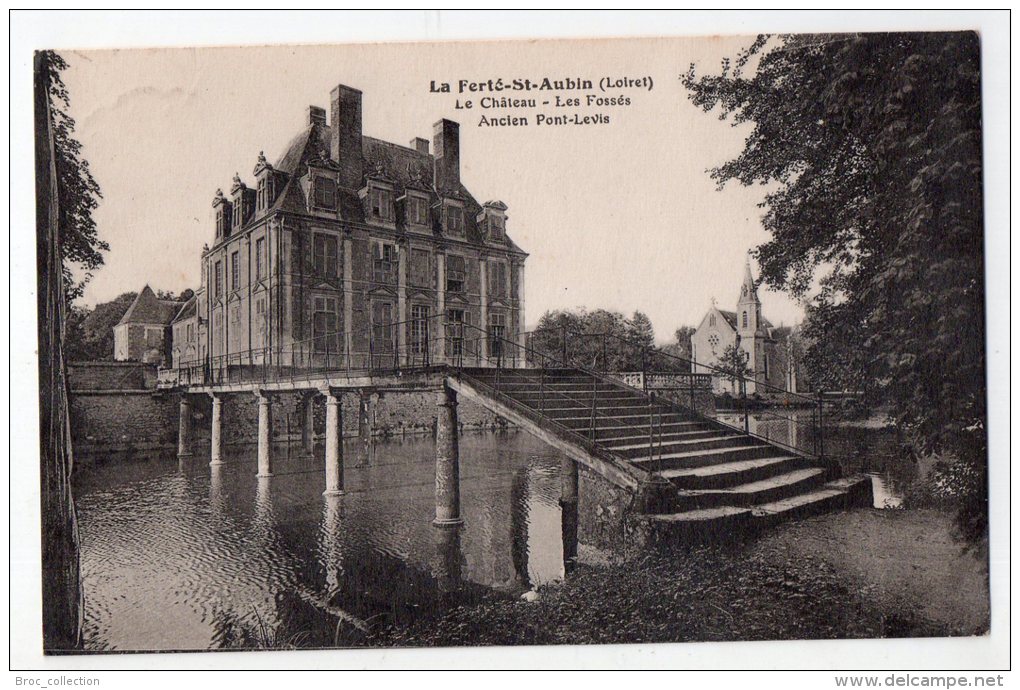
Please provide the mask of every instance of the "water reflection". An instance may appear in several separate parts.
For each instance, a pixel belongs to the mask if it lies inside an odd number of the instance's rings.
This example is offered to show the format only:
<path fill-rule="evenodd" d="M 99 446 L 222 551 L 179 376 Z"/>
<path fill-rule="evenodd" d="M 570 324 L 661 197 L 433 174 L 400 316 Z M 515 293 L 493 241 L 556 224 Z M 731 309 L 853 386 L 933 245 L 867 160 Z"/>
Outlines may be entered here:
<path fill-rule="evenodd" d="M 839 462 L 844 473 L 865 473 L 871 477 L 874 497 L 874 508 L 896 508 L 901 506 L 904 496 L 922 473 L 912 456 L 904 447 L 895 428 L 853 421 L 842 422 L 828 415 L 824 438 L 825 456 Z M 787 410 L 777 409 L 749 414 L 748 425 L 751 432 L 764 438 L 797 448 L 813 449 L 815 441 L 811 410 Z M 743 413 L 718 413 L 717 418 L 728 425 L 743 429 Z"/>
<path fill-rule="evenodd" d="M 564 561 L 572 563 L 577 546 L 563 546 L 563 536 L 576 535 L 576 509 L 561 510 L 560 456 L 523 432 L 465 435 L 461 440 L 462 512 L 466 522 L 460 529 L 437 529 L 430 524 L 434 513 L 434 443 L 429 439 L 402 439 L 368 444 L 355 440 L 345 444 L 347 495 L 323 498 L 324 466 L 321 448 L 314 456 L 277 450 L 273 478 L 256 478 L 255 447 L 225 447 L 225 464 L 211 467 L 201 452 L 185 466 L 174 455 L 100 459 L 77 479 L 82 539 L 82 569 L 86 600 L 86 634 L 88 649 L 193 649 L 287 645 L 297 638 L 325 645 L 356 644 L 370 626 L 435 614 L 446 606 L 468 603 L 493 592 L 515 597 L 521 590 L 564 577 Z"/>

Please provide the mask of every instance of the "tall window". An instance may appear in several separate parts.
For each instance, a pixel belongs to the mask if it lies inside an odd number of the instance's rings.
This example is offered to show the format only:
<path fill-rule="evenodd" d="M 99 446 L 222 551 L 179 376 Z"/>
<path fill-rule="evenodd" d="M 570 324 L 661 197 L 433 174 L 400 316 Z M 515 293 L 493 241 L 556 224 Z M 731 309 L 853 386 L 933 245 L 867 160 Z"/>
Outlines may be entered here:
<path fill-rule="evenodd" d="M 373 302 L 372 307 L 372 333 L 373 339 L 372 348 L 375 353 L 385 352 L 392 352 L 393 347 L 392 336 L 392 304 L 387 302 Z"/>
<path fill-rule="evenodd" d="M 222 205 L 216 214 L 216 238 L 219 239 L 223 237 L 226 224 L 225 212 Z"/>
<path fill-rule="evenodd" d="M 430 254 L 427 250 L 413 249 L 410 255 L 410 285 L 417 287 L 433 287 L 431 264 L 431 258 Z"/>
<path fill-rule="evenodd" d="M 491 357 L 499 357 L 504 351 L 504 339 L 506 335 L 506 318 L 504 314 L 498 313 L 491 313 L 489 317 L 490 323 L 489 327 L 490 337 L 490 347 L 489 351 Z"/>
<path fill-rule="evenodd" d="M 377 187 L 373 187 L 370 192 L 371 212 L 373 217 L 385 220 L 393 220 L 393 200 L 391 191 Z"/>
<path fill-rule="evenodd" d="M 502 216 L 493 214 L 489 216 L 490 237 L 497 240 L 502 239 L 504 232 L 504 221 Z"/>
<path fill-rule="evenodd" d="M 464 293 L 466 275 L 465 264 L 465 257 L 456 255 L 448 255 L 446 263 L 446 291 L 453 293 Z"/>
<path fill-rule="evenodd" d="M 332 278 L 337 276 L 337 257 L 338 245 L 336 237 L 319 233 L 315 233 L 313 240 L 313 262 L 315 273 L 321 276 Z"/>
<path fill-rule="evenodd" d="M 713 326 L 712 327 L 716 326 L 716 317 L 713 313 L 709 318 L 709 326 Z"/>
<path fill-rule="evenodd" d="M 448 355 L 456 357 L 463 355 L 463 345 L 465 314 L 464 310 L 458 309 L 448 309 L 446 315 L 445 333 L 447 342 L 446 351 Z"/>
<path fill-rule="evenodd" d="M 446 207 L 446 228 L 447 232 L 453 235 L 462 236 L 464 233 L 464 224 L 463 209 L 458 206 L 451 205 Z"/>
<path fill-rule="evenodd" d="M 414 354 L 422 354 L 426 352 L 429 338 L 429 307 L 426 305 L 412 305 L 411 310 L 411 352 Z"/>
<path fill-rule="evenodd" d="M 742 327 L 747 328 L 748 326 L 748 315 L 746 311 L 745 311 L 743 312 L 742 313 Z"/>
<path fill-rule="evenodd" d="M 231 254 L 231 290 L 238 290 L 240 285 L 240 267 L 239 252 L 236 251 Z"/>
<path fill-rule="evenodd" d="M 340 340 L 338 331 L 336 298 L 331 297 L 315 296 L 314 301 L 313 324 L 313 333 L 314 351 L 318 353 L 338 353 Z"/>
<path fill-rule="evenodd" d="M 407 218 L 408 222 L 413 224 L 424 225 L 428 223 L 427 204 L 426 200 L 420 197 L 408 195 L 406 199 Z"/>
<path fill-rule="evenodd" d="M 243 222 L 244 213 L 243 212 L 244 201 L 243 192 L 242 195 L 237 197 L 237 201 L 233 204 L 234 212 L 232 215 L 232 224 L 235 229 L 239 229 Z"/>
<path fill-rule="evenodd" d="M 261 297 L 255 300 L 256 326 L 254 330 L 254 336 L 255 340 L 254 347 L 259 348 L 263 348 L 267 346 L 268 342 L 268 321 L 267 302 L 265 297 Z"/>
<path fill-rule="evenodd" d="M 490 262 L 488 266 L 488 284 L 489 296 L 495 298 L 504 298 L 508 295 L 507 272 L 507 265 L 502 262 Z"/>
<path fill-rule="evenodd" d="M 218 260 L 215 264 L 214 285 L 214 295 L 218 298 L 223 296 L 223 279 L 222 262 Z"/>
<path fill-rule="evenodd" d="M 218 355 L 224 354 L 223 325 L 222 310 L 219 309 L 213 313 L 213 328 L 215 353 Z"/>
<path fill-rule="evenodd" d="M 314 194 L 314 205 L 318 208 L 332 210 L 336 208 L 337 202 L 337 189 L 335 180 L 325 177 L 316 177 L 313 184 Z"/>
<path fill-rule="evenodd" d="M 241 338 L 242 332 L 240 302 L 234 301 L 229 308 L 228 335 L 228 343 L 230 352 L 239 352 L 241 349 Z"/>
<path fill-rule="evenodd" d="M 255 248 L 255 276 L 256 280 L 260 280 L 265 277 L 265 239 L 260 237 L 256 239 Z"/>
<path fill-rule="evenodd" d="M 265 210 L 268 204 L 267 199 L 267 178 L 264 177 L 259 180 L 257 186 L 257 209 L 260 211 Z"/>
<path fill-rule="evenodd" d="M 397 249 L 396 245 L 381 243 L 376 243 L 374 246 L 374 256 L 373 275 L 375 283 L 390 284 L 395 284 L 397 281 L 396 277 L 398 264 Z"/>

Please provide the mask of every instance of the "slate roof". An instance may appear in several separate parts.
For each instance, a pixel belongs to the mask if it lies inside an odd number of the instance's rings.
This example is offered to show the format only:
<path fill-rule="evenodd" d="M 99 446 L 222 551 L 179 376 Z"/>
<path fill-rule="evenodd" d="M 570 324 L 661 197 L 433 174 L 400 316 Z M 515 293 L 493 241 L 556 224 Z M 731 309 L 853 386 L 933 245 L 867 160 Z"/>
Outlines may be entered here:
<path fill-rule="evenodd" d="M 195 316 L 197 312 L 197 297 L 193 295 L 190 299 L 183 303 L 171 323 L 175 323 Z"/>
<path fill-rule="evenodd" d="M 178 301 L 164 300 L 159 299 L 147 284 L 132 303 L 121 319 L 117 324 L 139 323 L 168 325 L 180 310 L 184 303 Z"/>
<path fill-rule="evenodd" d="M 367 136 L 362 136 L 363 171 L 366 176 L 378 174 L 392 181 L 396 200 L 403 196 L 408 187 L 429 190 L 432 203 L 438 201 L 440 194 L 458 197 L 465 202 L 465 237 L 471 243 L 484 244 L 483 236 L 474 219 L 483 208 L 462 183 L 453 189 L 436 190 L 434 177 L 435 159 L 431 153 L 421 153 L 415 149 Z M 273 167 L 287 177 L 284 186 L 268 213 L 279 210 L 301 213 L 307 213 L 307 203 L 299 182 L 309 162 L 314 159 L 329 159 L 331 131 L 327 125 L 309 124 L 293 137 Z M 340 218 L 347 221 L 365 223 L 364 206 L 356 191 L 340 188 Z M 508 249 L 524 253 L 508 236 L 504 244 Z M 399 228 L 404 229 L 402 210 L 398 208 L 397 223 Z M 436 217 L 433 232 L 442 234 Z"/>

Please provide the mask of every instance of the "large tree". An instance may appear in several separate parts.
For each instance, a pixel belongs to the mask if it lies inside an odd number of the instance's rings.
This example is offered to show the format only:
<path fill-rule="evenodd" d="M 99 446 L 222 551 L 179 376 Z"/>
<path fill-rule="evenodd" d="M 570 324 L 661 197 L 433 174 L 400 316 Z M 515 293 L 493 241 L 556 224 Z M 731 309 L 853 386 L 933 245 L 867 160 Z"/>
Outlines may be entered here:
<path fill-rule="evenodd" d="M 837 350 L 855 353 L 855 361 L 839 373 L 842 387 L 866 389 L 874 402 L 888 404 L 915 439 L 919 452 L 945 454 L 971 478 L 957 493 L 961 502 L 960 525 L 968 537 L 977 538 L 986 532 L 984 472 L 986 467 L 980 64 L 979 38 L 973 33 L 883 34 L 760 36 L 745 50 L 723 63 L 721 73 L 705 74 L 693 65 L 682 78 L 693 103 L 739 126 L 751 126 L 742 153 L 711 172 L 721 186 L 732 179 L 744 185 L 768 185 L 762 221 L 771 238 L 756 250 L 764 283 L 814 301 L 809 357 L 823 358 Z"/>
<path fill-rule="evenodd" d="M 44 51 L 40 54 L 47 84 L 59 199 L 59 219 L 60 245 L 63 262 L 63 278 L 68 305 L 81 296 L 94 271 L 104 264 L 103 253 L 109 250 L 109 244 L 100 239 L 92 213 L 97 208 L 101 194 L 100 187 L 92 176 L 88 162 L 81 155 L 81 145 L 74 136 L 75 120 L 67 113 L 70 107 L 69 94 L 59 74 L 68 67 L 61 56 L 51 51 Z"/>

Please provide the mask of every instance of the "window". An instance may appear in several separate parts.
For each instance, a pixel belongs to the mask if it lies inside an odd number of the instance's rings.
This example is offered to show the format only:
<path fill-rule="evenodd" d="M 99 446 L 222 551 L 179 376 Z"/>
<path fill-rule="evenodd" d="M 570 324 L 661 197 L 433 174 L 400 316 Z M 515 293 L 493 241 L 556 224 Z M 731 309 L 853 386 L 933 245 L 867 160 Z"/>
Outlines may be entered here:
<path fill-rule="evenodd" d="M 229 308 L 228 335 L 228 343 L 230 352 L 240 352 L 241 336 L 242 332 L 240 302 L 234 301 Z"/>
<path fill-rule="evenodd" d="M 258 181 L 257 188 L 257 208 L 259 211 L 264 210 L 267 206 L 267 178 L 263 178 Z"/>
<path fill-rule="evenodd" d="M 742 313 L 742 327 L 747 328 L 748 326 L 748 315 L 746 311 L 745 311 L 743 312 Z"/>
<path fill-rule="evenodd" d="M 254 332 L 255 340 L 254 347 L 259 348 L 265 348 L 268 342 L 268 320 L 267 303 L 265 298 L 261 297 L 255 301 L 256 325 Z"/>
<path fill-rule="evenodd" d="M 373 217 L 384 220 L 393 220 L 393 211 L 392 192 L 381 188 L 375 187 L 370 190 L 371 212 Z"/>
<path fill-rule="evenodd" d="M 453 293 L 463 293 L 465 284 L 465 257 L 456 255 L 447 255 L 446 278 L 446 291 Z"/>
<path fill-rule="evenodd" d="M 488 289 L 490 298 L 506 298 L 508 294 L 507 275 L 507 265 L 502 262 L 490 262 L 488 265 Z"/>
<path fill-rule="evenodd" d="M 222 297 L 223 291 L 223 279 L 222 262 L 218 260 L 215 264 L 214 285 L 214 294 L 216 298 Z"/>
<path fill-rule="evenodd" d="M 392 304 L 385 302 L 373 302 L 372 307 L 372 349 L 374 353 L 385 352 L 392 352 L 393 348 L 392 333 Z"/>
<path fill-rule="evenodd" d="M 446 230 L 453 235 L 463 236 L 464 230 L 463 209 L 457 206 L 446 206 Z"/>
<path fill-rule="evenodd" d="M 425 287 L 429 288 L 433 287 L 431 267 L 431 258 L 430 254 L 427 250 L 413 249 L 411 253 L 410 285 L 417 287 Z"/>
<path fill-rule="evenodd" d="M 256 280 L 260 280 L 265 277 L 264 271 L 265 259 L 265 238 L 257 238 L 255 245 L 255 276 Z"/>
<path fill-rule="evenodd" d="M 332 297 L 315 296 L 314 300 L 313 323 L 313 350 L 317 353 L 339 353 L 339 337 L 337 321 L 336 299 Z"/>
<path fill-rule="evenodd" d="M 240 285 L 240 269 L 239 252 L 236 251 L 231 254 L 231 290 L 238 290 Z"/>
<path fill-rule="evenodd" d="M 223 346 L 223 325 L 222 312 L 218 310 L 213 314 L 214 350 L 216 354 L 223 354 L 224 349 Z"/>
<path fill-rule="evenodd" d="M 504 221 L 502 216 L 493 214 L 489 216 L 490 237 L 493 239 L 502 239 L 504 228 Z"/>
<path fill-rule="evenodd" d="M 465 314 L 464 310 L 456 309 L 448 309 L 445 327 L 445 331 L 447 343 L 446 349 L 447 355 L 456 357 L 463 355 L 463 345 Z"/>
<path fill-rule="evenodd" d="M 499 357 L 503 354 L 506 331 L 506 326 L 505 315 L 500 313 L 493 313 L 489 315 L 490 326 L 489 324 L 490 344 L 489 353 L 490 357 Z"/>
<path fill-rule="evenodd" d="M 234 212 L 232 215 L 232 224 L 235 229 L 237 229 L 241 227 L 243 220 L 243 195 L 237 197 L 237 201 L 233 204 Z"/>
<path fill-rule="evenodd" d="M 221 206 L 216 215 L 216 238 L 219 239 L 223 237 L 226 223 L 226 220 L 224 208 Z"/>
<path fill-rule="evenodd" d="M 713 326 L 712 327 L 716 326 L 716 317 L 714 314 L 709 316 L 709 326 Z"/>
<path fill-rule="evenodd" d="M 398 261 L 397 254 L 397 249 L 395 245 L 382 243 L 375 243 L 374 248 L 374 282 L 384 284 L 394 284 L 397 282 L 396 277 Z"/>
<path fill-rule="evenodd" d="M 317 208 L 333 210 L 336 206 L 337 189 L 335 180 L 325 177 L 316 177 L 313 184 L 314 198 L 314 204 Z"/>
<path fill-rule="evenodd" d="M 713 351 L 718 347 L 720 340 L 718 334 L 713 333 L 709 336 L 708 341 Z"/>
<path fill-rule="evenodd" d="M 414 354 L 422 354 L 426 352 L 428 348 L 429 334 L 429 307 L 426 305 L 412 305 L 411 310 L 411 352 Z"/>
<path fill-rule="evenodd" d="M 337 269 L 338 243 L 336 237 L 319 233 L 313 235 L 313 262 L 315 273 L 321 276 L 331 278 L 336 277 L 338 272 Z"/>
<path fill-rule="evenodd" d="M 186 342 L 194 342 L 194 324 L 190 323 L 186 327 Z"/>
<path fill-rule="evenodd" d="M 407 196 L 406 201 L 407 217 L 407 221 L 413 224 L 424 225 L 428 223 L 427 204 L 425 199 L 415 196 Z"/>

